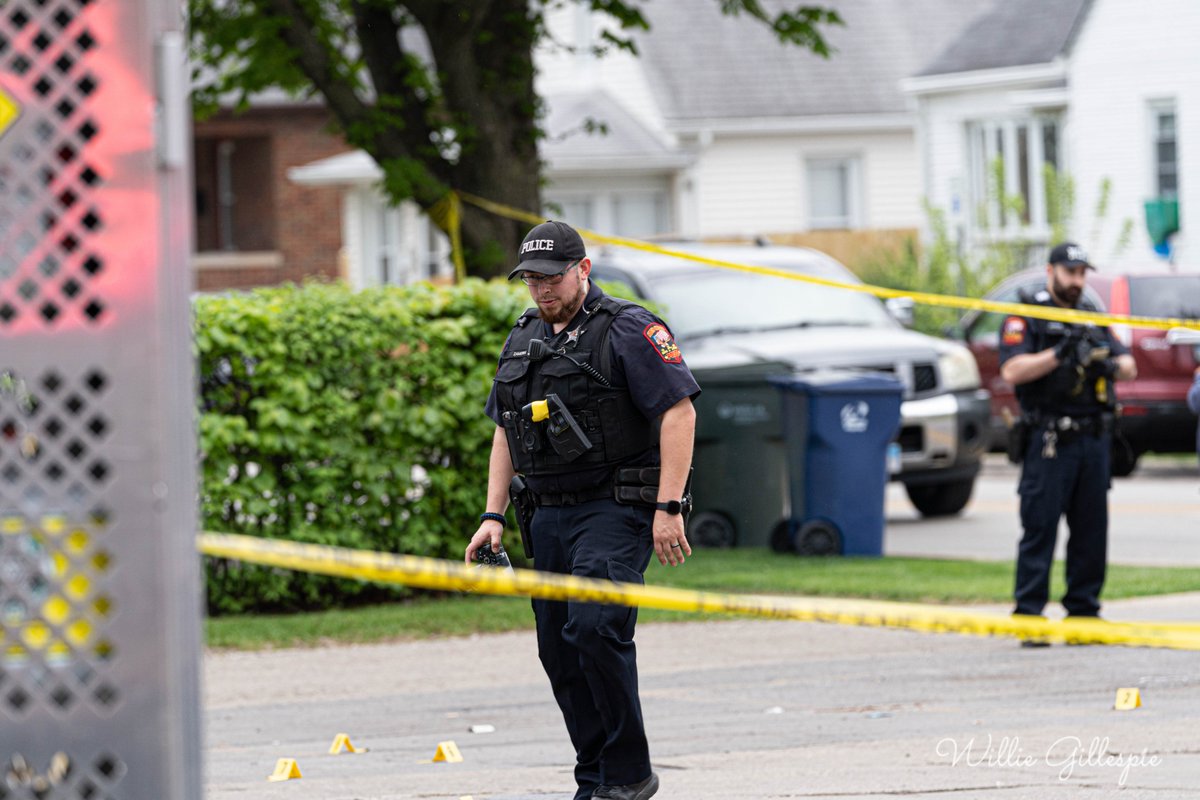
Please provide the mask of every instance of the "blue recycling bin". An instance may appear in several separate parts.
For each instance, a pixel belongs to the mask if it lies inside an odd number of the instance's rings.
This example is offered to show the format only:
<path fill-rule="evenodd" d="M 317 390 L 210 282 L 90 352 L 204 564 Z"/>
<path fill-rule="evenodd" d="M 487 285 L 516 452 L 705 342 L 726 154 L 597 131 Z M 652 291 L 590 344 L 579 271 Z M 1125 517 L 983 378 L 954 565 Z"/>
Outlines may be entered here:
<path fill-rule="evenodd" d="M 789 550 L 806 555 L 831 555 L 882 556 L 885 493 L 889 469 L 889 448 L 899 429 L 903 384 L 889 373 L 832 371 L 772 377 L 771 382 L 782 391 L 785 446 L 787 454 L 790 513 L 786 538 L 773 543 L 777 550 Z"/>

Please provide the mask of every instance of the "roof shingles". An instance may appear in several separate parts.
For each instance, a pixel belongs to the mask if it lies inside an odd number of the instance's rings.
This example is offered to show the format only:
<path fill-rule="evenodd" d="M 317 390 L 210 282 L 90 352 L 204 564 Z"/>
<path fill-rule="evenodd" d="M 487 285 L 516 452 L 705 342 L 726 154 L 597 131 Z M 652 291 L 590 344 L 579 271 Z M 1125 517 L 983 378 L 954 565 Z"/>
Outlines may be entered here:
<path fill-rule="evenodd" d="M 919 72 L 920 77 L 1051 63 L 1068 50 L 1075 32 L 1087 11 L 1089 0 L 1008 0 L 981 16 L 960 36 Z"/>
<path fill-rule="evenodd" d="M 822 4 L 836 9 L 846 24 L 822 29 L 835 53 L 826 60 L 799 46 L 782 44 L 768 27 L 755 19 L 722 16 L 718 3 L 672 0 L 646 6 L 651 30 L 637 38 L 651 86 L 667 120 L 786 117 L 897 113 L 906 111 L 905 98 L 899 88 L 900 80 L 915 73 L 931 56 L 957 37 L 981 13 L 991 10 L 997 0 L 826 0 Z M 772 11 L 781 7 L 780 0 L 763 2 Z"/>

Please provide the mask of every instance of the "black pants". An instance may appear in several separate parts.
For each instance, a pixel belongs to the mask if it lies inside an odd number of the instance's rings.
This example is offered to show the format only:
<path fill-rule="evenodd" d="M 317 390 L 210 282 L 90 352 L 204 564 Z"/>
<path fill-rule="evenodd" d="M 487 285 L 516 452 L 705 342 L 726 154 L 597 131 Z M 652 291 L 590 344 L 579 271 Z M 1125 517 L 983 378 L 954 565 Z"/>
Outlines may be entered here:
<path fill-rule="evenodd" d="M 621 785 L 642 781 L 651 771 L 638 690 L 636 651 L 633 640 L 637 608 L 534 599 L 532 603 L 536 619 L 539 654 L 578 757 L 575 772 L 579 798 L 589 798 L 598 784 Z M 531 523 L 535 565 L 539 570 L 641 585 L 652 553 L 652 509 L 621 505 L 603 498 L 570 507 L 539 507 Z"/>
<path fill-rule="evenodd" d="M 1042 430 L 1035 430 L 1025 456 L 1019 487 L 1021 520 L 1024 533 L 1019 545 L 1015 585 L 1015 613 L 1040 616 L 1048 599 L 1050 575 L 1059 522 L 1065 513 L 1069 532 L 1066 554 L 1066 592 L 1061 601 L 1068 614 L 1075 616 L 1097 616 L 1100 608 L 1099 596 L 1105 580 L 1108 518 L 1107 494 L 1110 484 L 1110 436 L 1106 434 L 1078 434 L 1057 440 L 1055 458 L 1043 457 L 1044 440 Z"/>

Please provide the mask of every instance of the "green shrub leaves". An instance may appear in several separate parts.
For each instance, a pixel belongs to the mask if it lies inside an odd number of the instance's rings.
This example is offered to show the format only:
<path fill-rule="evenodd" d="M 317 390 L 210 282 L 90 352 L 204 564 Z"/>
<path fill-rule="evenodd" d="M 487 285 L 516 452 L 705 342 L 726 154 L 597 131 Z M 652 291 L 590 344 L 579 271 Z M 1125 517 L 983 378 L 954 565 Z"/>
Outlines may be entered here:
<path fill-rule="evenodd" d="M 309 284 L 198 298 L 195 303 L 201 393 L 202 527 L 211 530 L 436 557 L 459 557 L 484 508 L 488 457 L 494 424 L 481 413 L 505 336 L 529 300 L 522 287 L 470 279 L 454 287 L 389 287 L 356 292 L 337 284 Z M 206 559 L 209 607 L 213 613 L 321 608 L 403 594 L 399 590 L 216 559 Z"/>

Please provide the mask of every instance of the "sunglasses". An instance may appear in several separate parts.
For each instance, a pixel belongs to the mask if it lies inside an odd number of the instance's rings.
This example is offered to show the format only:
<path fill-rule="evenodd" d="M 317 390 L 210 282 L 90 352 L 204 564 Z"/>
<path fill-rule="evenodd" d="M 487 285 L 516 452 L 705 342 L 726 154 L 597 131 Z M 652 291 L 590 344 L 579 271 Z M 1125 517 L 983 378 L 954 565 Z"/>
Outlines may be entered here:
<path fill-rule="evenodd" d="M 521 281 L 528 286 L 531 286 L 543 284 L 552 286 L 560 284 L 563 280 L 567 272 L 579 265 L 582 261 L 577 261 L 570 264 L 558 273 L 550 275 L 544 275 L 537 273 L 523 273 L 520 277 Z"/>

